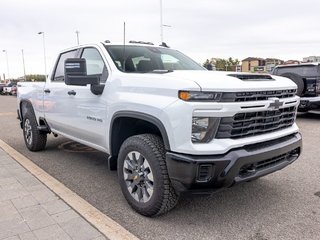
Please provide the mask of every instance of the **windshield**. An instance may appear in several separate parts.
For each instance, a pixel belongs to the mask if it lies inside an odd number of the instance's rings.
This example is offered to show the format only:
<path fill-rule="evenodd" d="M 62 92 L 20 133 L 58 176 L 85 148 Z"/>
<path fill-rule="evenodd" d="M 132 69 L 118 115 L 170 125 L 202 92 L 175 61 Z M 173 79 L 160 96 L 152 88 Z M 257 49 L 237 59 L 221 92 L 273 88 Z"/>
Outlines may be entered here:
<path fill-rule="evenodd" d="M 164 48 L 153 47 L 143 46 L 128 46 L 119 45 L 115 46 L 105 46 L 110 55 L 113 61 L 119 70 L 123 72 L 137 72 L 139 73 L 168 71 L 179 70 L 205 70 L 204 68 L 190 58 L 179 52 L 180 51 Z"/>

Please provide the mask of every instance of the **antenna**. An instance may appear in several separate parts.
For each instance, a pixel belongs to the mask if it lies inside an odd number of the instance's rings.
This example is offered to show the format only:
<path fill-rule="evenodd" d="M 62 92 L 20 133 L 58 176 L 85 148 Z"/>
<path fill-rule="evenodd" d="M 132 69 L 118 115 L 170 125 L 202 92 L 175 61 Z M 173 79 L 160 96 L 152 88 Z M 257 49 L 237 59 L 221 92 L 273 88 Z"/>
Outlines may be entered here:
<path fill-rule="evenodd" d="M 125 62 L 126 62 L 125 59 L 125 48 L 126 34 L 126 24 L 124 21 L 123 30 L 123 68 L 124 72 L 126 71 Z"/>

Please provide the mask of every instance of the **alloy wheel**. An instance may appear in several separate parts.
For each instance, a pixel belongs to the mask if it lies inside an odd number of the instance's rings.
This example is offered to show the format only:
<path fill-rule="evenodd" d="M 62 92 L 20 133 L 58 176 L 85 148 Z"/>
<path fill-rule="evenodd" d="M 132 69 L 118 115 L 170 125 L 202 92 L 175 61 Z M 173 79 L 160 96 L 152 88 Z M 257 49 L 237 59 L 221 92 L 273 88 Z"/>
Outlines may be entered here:
<path fill-rule="evenodd" d="M 145 203 L 149 201 L 153 194 L 154 186 L 154 179 L 152 171 L 148 161 L 143 155 L 136 151 L 132 151 L 127 154 L 124 162 L 123 169 L 123 176 L 128 190 L 132 197 L 138 202 Z"/>
<path fill-rule="evenodd" d="M 25 137 L 28 144 L 31 145 L 32 143 L 32 128 L 31 126 L 30 121 L 31 120 L 27 119 L 25 121 L 24 127 L 25 133 Z"/>

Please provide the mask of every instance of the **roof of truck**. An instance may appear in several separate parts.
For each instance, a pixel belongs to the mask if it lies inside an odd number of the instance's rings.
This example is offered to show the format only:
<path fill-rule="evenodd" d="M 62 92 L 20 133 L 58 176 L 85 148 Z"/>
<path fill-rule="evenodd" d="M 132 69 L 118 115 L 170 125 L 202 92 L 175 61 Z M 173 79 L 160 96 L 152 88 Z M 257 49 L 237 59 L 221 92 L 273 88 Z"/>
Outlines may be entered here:
<path fill-rule="evenodd" d="M 275 66 L 278 68 L 290 67 L 294 67 L 303 66 L 301 67 L 306 66 L 315 66 L 320 65 L 320 62 L 307 62 L 305 63 L 293 64 L 281 65 Z"/>
<path fill-rule="evenodd" d="M 92 43 L 84 44 L 83 44 L 76 46 L 70 47 L 59 52 L 64 52 L 79 48 L 89 46 L 100 44 L 102 44 L 106 46 L 120 46 L 124 45 L 123 42 L 111 42 L 108 40 L 104 40 L 106 41 Z M 163 43 L 159 45 L 157 45 L 151 42 L 139 41 L 130 40 L 130 41 L 125 43 L 125 46 L 145 46 L 163 48 L 171 48 L 165 43 Z"/>

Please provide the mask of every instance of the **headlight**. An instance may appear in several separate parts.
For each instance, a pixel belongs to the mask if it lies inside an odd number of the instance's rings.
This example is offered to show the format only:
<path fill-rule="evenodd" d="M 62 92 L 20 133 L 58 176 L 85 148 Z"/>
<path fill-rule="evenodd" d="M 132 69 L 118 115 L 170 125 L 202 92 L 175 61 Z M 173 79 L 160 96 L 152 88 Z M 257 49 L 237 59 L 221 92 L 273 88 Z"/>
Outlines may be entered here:
<path fill-rule="evenodd" d="M 193 117 L 192 120 L 192 134 L 191 139 L 193 143 L 206 143 L 212 140 L 214 137 L 216 133 L 218 126 L 219 126 L 220 118 L 204 117 Z"/>
<path fill-rule="evenodd" d="M 191 91 L 179 91 L 179 98 L 185 101 L 216 101 L 216 102 L 220 101 L 222 94 L 223 93 L 215 92 L 209 92 Z"/>

